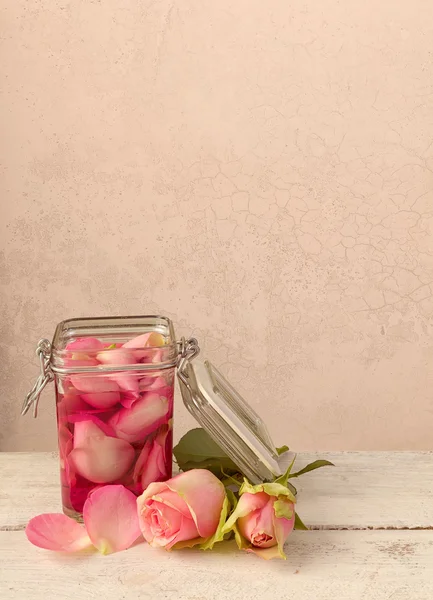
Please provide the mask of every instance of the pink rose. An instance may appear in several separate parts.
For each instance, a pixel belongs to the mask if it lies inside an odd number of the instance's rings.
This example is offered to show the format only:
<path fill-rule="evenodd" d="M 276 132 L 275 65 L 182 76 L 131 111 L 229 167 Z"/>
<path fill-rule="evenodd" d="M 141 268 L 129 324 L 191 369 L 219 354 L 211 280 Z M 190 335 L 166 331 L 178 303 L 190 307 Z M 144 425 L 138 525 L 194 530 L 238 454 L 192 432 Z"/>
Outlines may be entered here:
<path fill-rule="evenodd" d="M 137 500 L 140 528 L 146 541 L 153 546 L 170 549 L 181 541 L 190 546 L 200 543 L 202 548 L 211 548 L 214 543 L 222 538 L 219 534 L 226 517 L 228 505 L 224 485 L 209 471 L 202 469 L 194 469 L 181 474 L 163 483 L 151 483 L 141 496 Z"/>
<path fill-rule="evenodd" d="M 256 554 L 266 559 L 277 557 L 286 558 L 283 548 L 285 542 L 294 527 L 295 517 L 294 497 L 288 488 L 278 483 L 267 483 L 253 486 L 246 481 L 241 488 L 238 504 L 223 528 L 223 534 L 233 530 L 239 547 Z"/>

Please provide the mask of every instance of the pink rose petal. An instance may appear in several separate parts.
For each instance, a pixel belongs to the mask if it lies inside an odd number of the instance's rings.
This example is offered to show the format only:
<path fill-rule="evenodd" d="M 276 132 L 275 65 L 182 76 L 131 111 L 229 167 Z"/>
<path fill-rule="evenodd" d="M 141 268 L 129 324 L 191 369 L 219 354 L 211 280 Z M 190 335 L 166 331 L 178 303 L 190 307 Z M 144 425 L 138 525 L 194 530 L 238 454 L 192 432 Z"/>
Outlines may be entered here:
<path fill-rule="evenodd" d="M 121 348 L 109 350 L 105 349 L 105 350 L 97 354 L 97 358 L 100 363 L 107 365 L 125 365 L 136 364 L 136 359 L 132 351 L 128 351 L 125 346 Z"/>
<path fill-rule="evenodd" d="M 120 401 L 120 396 L 119 387 L 116 382 L 107 377 L 92 377 L 80 375 L 72 375 L 70 378 L 72 385 L 81 392 L 81 395 L 86 402 L 95 408 L 102 408 L 106 409 L 112 407 Z"/>
<path fill-rule="evenodd" d="M 74 435 L 74 447 L 79 447 L 85 444 L 88 438 L 98 434 L 98 433 L 93 426 L 102 431 L 106 436 L 115 437 L 114 429 L 93 414 L 85 413 L 78 413 L 74 415 L 71 415 L 69 421 L 75 424 Z"/>
<path fill-rule="evenodd" d="M 130 340 L 123 345 L 124 348 L 134 349 L 134 354 L 137 362 L 144 360 L 147 362 L 152 359 L 155 353 L 152 349 L 164 345 L 164 339 L 162 335 L 156 332 L 148 332 Z M 147 350 L 139 351 L 143 348 L 147 348 Z"/>
<path fill-rule="evenodd" d="M 263 496 L 264 504 L 251 512 L 247 515 L 238 519 L 237 523 L 240 531 L 243 536 L 255 546 L 263 548 L 273 547 L 277 544 L 274 534 L 274 510 L 273 506 L 274 498 L 262 492 L 257 494 L 244 494 L 240 497 L 246 496 Z"/>
<path fill-rule="evenodd" d="M 120 395 L 118 391 L 103 391 L 105 392 L 96 393 L 82 394 L 82 398 L 89 404 L 94 407 L 98 409 L 102 409 L 106 410 L 116 405 L 120 400 Z"/>
<path fill-rule="evenodd" d="M 72 413 L 89 410 L 90 406 L 76 393 L 66 393 L 57 405 L 57 410 L 59 415 L 62 419 L 67 420 L 68 415 Z"/>
<path fill-rule="evenodd" d="M 131 408 L 137 401 L 140 397 L 138 393 L 128 392 L 123 392 L 121 395 L 120 404 L 125 408 Z"/>
<path fill-rule="evenodd" d="M 149 439 L 144 445 L 136 461 L 133 473 L 133 481 L 136 483 L 141 476 L 141 473 L 147 462 L 152 447 L 152 443 Z"/>
<path fill-rule="evenodd" d="M 106 351 L 98 353 L 97 358 L 102 364 L 111 365 L 127 365 L 136 364 L 137 360 L 133 352 L 122 348 L 120 349 L 106 350 Z M 134 394 L 138 397 L 138 374 L 134 374 L 125 372 L 116 373 L 110 374 L 110 378 L 119 386 L 120 390 Z"/>
<path fill-rule="evenodd" d="M 76 484 L 76 475 L 70 460 L 70 452 L 72 452 L 73 448 L 72 441 L 68 447 L 68 453 L 64 461 L 65 468 L 64 473 L 65 471 L 65 476 L 67 483 L 68 486 L 72 486 Z"/>
<path fill-rule="evenodd" d="M 28 540 L 33 544 L 41 548 L 55 551 L 70 552 L 74 552 L 89 547 L 92 543 L 88 535 L 84 526 L 63 514 L 42 514 L 30 520 L 25 530 Z"/>
<path fill-rule="evenodd" d="M 58 435 L 59 448 L 60 458 L 63 459 L 67 456 L 67 449 L 68 445 L 72 442 L 73 437 L 72 433 L 69 429 L 66 424 L 59 424 Z"/>
<path fill-rule="evenodd" d="M 108 483 L 121 478 L 131 466 L 135 456 L 134 450 L 130 444 L 124 440 L 106 436 L 102 430 L 91 421 L 85 421 L 80 423 L 76 423 L 74 439 L 74 448 L 69 457 L 76 471 L 85 478 L 95 483 Z"/>
<path fill-rule="evenodd" d="M 160 431 L 153 442 L 152 446 L 145 465 L 143 465 L 141 480 L 143 490 L 145 490 L 151 482 L 155 482 L 162 481 L 168 478 L 170 474 L 167 466 L 166 453 L 166 441 L 169 430 L 167 426 L 161 431 Z"/>
<path fill-rule="evenodd" d="M 169 419 L 169 404 L 166 398 L 154 393 L 149 393 L 136 402 L 130 409 L 126 408 L 120 410 L 109 420 L 109 424 L 114 430 L 117 436 L 132 443 L 143 440 L 145 436 L 155 431 L 158 427 Z"/>
<path fill-rule="evenodd" d="M 186 517 L 191 517 L 191 512 L 188 506 L 184 500 L 175 492 L 169 489 L 166 485 L 164 489 L 156 494 L 154 495 L 162 502 L 168 506 L 174 508 L 180 512 Z M 160 485 L 159 483 L 154 485 Z M 162 486 L 165 484 L 161 484 Z M 150 489 L 150 487 L 147 488 Z"/>
<path fill-rule="evenodd" d="M 148 376 L 143 378 L 139 382 L 139 387 L 140 391 L 152 391 L 167 387 L 167 383 L 164 377 L 160 376 L 153 378 Z"/>
<path fill-rule="evenodd" d="M 284 543 L 294 528 L 295 522 L 295 509 L 292 504 L 293 514 L 292 519 L 288 519 L 283 517 L 277 517 L 274 512 L 274 525 L 275 537 L 277 541 L 278 545 L 282 547 Z"/>
<path fill-rule="evenodd" d="M 92 542 L 101 553 L 106 554 L 123 550 L 131 546 L 141 534 L 138 519 L 136 500 L 134 494 L 121 485 L 109 485 L 101 488 L 91 493 L 84 505 L 83 515 L 88 534 Z"/>
<path fill-rule="evenodd" d="M 198 536 L 198 531 L 193 519 L 186 517 L 182 517 L 182 521 L 178 531 L 171 541 L 165 546 L 168 551 L 178 542 L 192 540 Z"/>
<path fill-rule="evenodd" d="M 151 336 L 153 332 L 147 332 L 136 337 L 123 344 L 123 348 L 137 349 L 144 348 L 148 343 L 149 339 Z"/>
<path fill-rule="evenodd" d="M 111 375 L 112 380 L 116 383 L 121 391 L 129 394 L 138 399 L 139 391 L 139 386 L 137 376 L 139 375 L 135 374 L 120 373 Z"/>
<path fill-rule="evenodd" d="M 59 424 L 58 437 L 61 472 L 61 479 L 62 485 L 71 486 L 75 480 L 75 476 L 69 460 L 69 455 L 73 448 L 73 435 L 66 424 L 61 423 Z"/>
<path fill-rule="evenodd" d="M 159 363 L 163 362 L 164 354 L 164 350 L 157 350 L 154 354 L 152 358 L 152 362 L 155 363 Z"/>
<path fill-rule="evenodd" d="M 91 353 L 103 348 L 102 342 L 95 338 L 81 338 L 67 344 L 65 349 L 68 353 L 64 360 L 65 366 L 70 367 L 91 366 L 95 366 L 99 364 L 97 359 Z"/>
<path fill-rule="evenodd" d="M 71 414 L 71 417 L 78 415 L 80 416 L 88 414 L 89 415 L 96 415 L 99 419 L 103 419 L 106 417 L 111 417 L 116 411 L 116 407 L 110 409 L 100 408 L 94 408 L 90 406 L 86 409 L 79 410 Z M 68 420 L 72 422 L 70 417 Z"/>
<path fill-rule="evenodd" d="M 171 478 L 166 484 L 169 489 L 179 494 L 191 510 L 191 514 L 195 522 L 200 536 L 205 538 L 211 536 L 215 532 L 221 512 L 222 507 L 225 496 L 225 489 L 223 484 L 210 471 L 203 469 L 194 469 Z"/>
<path fill-rule="evenodd" d="M 96 351 L 101 349 L 104 347 L 102 342 L 96 338 L 89 337 L 85 338 L 80 338 L 68 343 L 65 349 L 69 351 L 74 350 L 78 351 L 81 350 L 85 350 Z"/>

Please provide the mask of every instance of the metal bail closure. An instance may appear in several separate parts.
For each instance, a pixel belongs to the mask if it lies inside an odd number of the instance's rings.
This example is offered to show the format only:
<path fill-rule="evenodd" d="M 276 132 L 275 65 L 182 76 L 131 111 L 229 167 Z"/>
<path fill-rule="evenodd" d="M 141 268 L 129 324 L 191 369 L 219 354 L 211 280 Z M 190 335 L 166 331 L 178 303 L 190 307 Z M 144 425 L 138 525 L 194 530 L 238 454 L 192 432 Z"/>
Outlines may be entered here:
<path fill-rule="evenodd" d="M 196 338 L 190 338 L 187 340 L 183 336 L 179 343 L 178 341 L 179 350 L 178 369 L 177 374 L 179 379 L 186 385 L 188 385 L 187 380 L 188 376 L 186 372 L 186 367 L 189 361 L 196 357 L 200 352 L 200 348 L 198 342 Z"/>
<path fill-rule="evenodd" d="M 33 404 L 33 415 L 36 419 L 39 400 L 41 393 L 48 383 L 55 378 L 50 366 L 51 348 L 51 343 L 46 339 L 41 339 L 38 343 L 36 353 L 39 359 L 41 372 L 35 384 L 31 390 L 27 395 L 22 406 L 21 415 L 25 415 Z"/>

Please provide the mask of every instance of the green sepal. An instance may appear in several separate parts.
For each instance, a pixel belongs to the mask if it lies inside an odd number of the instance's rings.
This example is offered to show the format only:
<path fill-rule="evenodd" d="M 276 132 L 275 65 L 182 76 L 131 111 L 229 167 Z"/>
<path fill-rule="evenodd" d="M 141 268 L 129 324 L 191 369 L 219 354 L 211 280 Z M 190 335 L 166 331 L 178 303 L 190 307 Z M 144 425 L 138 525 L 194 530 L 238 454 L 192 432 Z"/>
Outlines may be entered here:
<path fill-rule="evenodd" d="M 289 488 L 279 483 L 275 482 L 271 483 L 264 483 L 256 485 L 250 484 L 247 479 L 244 479 L 244 482 L 239 491 L 240 494 L 247 493 L 255 494 L 260 492 L 264 492 L 271 496 L 277 497 L 282 496 L 287 498 L 295 504 L 296 500 L 295 496 Z"/>
<path fill-rule="evenodd" d="M 289 477 L 290 477 L 291 470 L 296 459 L 296 455 L 295 455 L 286 470 L 285 473 L 276 479 L 275 482 L 284 486 L 287 487 Z"/>
<path fill-rule="evenodd" d="M 294 511 L 293 505 L 285 500 L 276 500 L 273 505 L 274 510 L 276 518 L 284 518 L 290 521 L 293 517 Z"/>
<path fill-rule="evenodd" d="M 209 538 L 204 542 L 199 545 L 200 549 L 205 550 L 212 549 L 215 544 L 219 542 L 223 541 L 225 533 L 223 533 L 223 526 L 225 525 L 230 508 L 230 503 L 227 495 L 224 500 L 223 506 L 221 511 L 220 518 L 217 529 L 213 536 Z"/>
<path fill-rule="evenodd" d="M 295 512 L 295 520 L 294 529 L 297 530 L 308 530 L 308 528 L 303 522 L 299 516 L 298 513 Z"/>

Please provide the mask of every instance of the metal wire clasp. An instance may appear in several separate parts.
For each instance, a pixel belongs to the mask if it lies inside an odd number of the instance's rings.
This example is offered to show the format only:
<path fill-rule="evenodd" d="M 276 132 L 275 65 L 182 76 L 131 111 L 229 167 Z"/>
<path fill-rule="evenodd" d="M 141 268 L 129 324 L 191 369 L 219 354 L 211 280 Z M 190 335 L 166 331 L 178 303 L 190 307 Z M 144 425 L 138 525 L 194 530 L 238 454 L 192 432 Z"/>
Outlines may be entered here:
<path fill-rule="evenodd" d="M 188 376 L 186 372 L 185 368 L 188 362 L 197 356 L 200 352 L 200 348 L 198 342 L 196 338 L 189 338 L 187 341 L 183 336 L 178 344 L 179 348 L 178 361 L 178 369 L 177 374 L 180 380 L 187 385 L 187 380 Z"/>
<path fill-rule="evenodd" d="M 54 375 L 50 368 L 51 344 L 47 339 L 41 339 L 38 343 L 36 351 L 36 355 L 38 356 L 40 363 L 40 374 L 35 384 L 31 390 L 27 395 L 22 406 L 21 415 L 25 415 L 33 404 L 33 415 L 35 419 L 37 417 L 37 413 L 40 394 L 48 383 L 54 379 Z"/>

